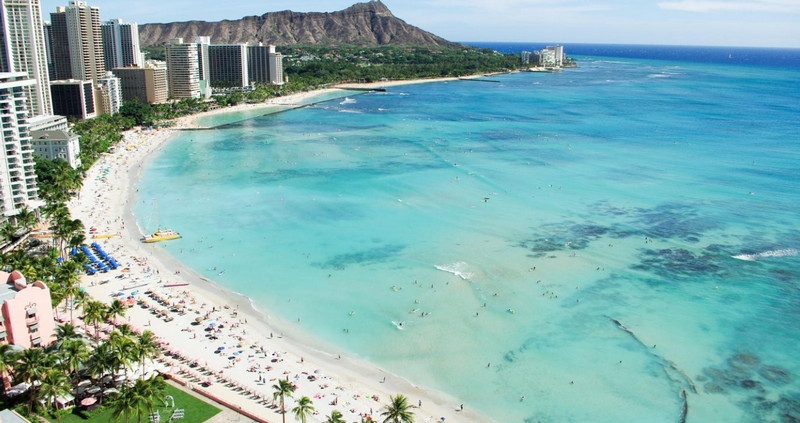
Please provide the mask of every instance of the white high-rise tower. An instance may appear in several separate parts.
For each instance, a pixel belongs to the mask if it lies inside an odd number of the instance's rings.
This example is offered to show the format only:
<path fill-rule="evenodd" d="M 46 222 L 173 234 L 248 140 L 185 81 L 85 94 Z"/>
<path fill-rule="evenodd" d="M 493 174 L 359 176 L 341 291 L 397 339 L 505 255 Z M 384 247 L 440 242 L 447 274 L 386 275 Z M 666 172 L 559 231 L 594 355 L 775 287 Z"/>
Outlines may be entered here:
<path fill-rule="evenodd" d="M 46 115 L 52 115 L 52 103 L 49 88 L 49 81 L 46 50 L 39 0 L 0 0 L 0 42 L 0 72 L 23 72 L 35 83 L 21 87 L 28 104 L 28 109 L 31 116 Z"/>
<path fill-rule="evenodd" d="M 132 66 L 141 67 L 144 65 L 140 49 L 138 23 L 126 23 L 119 19 L 115 19 L 103 23 L 101 27 L 102 34 L 105 67 L 108 71 L 114 68 Z"/>

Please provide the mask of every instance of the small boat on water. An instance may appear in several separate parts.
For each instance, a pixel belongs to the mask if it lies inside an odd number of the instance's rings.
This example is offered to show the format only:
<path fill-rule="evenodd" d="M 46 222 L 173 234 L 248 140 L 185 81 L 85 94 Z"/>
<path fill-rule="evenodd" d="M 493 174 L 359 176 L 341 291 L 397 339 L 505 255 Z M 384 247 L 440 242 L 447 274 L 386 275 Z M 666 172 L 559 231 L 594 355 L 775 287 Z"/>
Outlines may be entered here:
<path fill-rule="evenodd" d="M 160 229 L 160 227 L 157 231 L 149 235 L 143 236 L 143 241 L 146 243 L 150 243 L 163 241 L 181 238 L 182 236 L 178 233 L 169 229 Z"/>
<path fill-rule="evenodd" d="M 143 237 L 142 241 L 146 243 L 151 243 L 175 239 L 182 238 L 182 237 L 179 233 L 169 229 L 161 229 L 158 220 L 157 202 L 154 202 L 154 212 L 156 217 L 157 227 L 157 231 L 151 234 L 147 235 Z"/>

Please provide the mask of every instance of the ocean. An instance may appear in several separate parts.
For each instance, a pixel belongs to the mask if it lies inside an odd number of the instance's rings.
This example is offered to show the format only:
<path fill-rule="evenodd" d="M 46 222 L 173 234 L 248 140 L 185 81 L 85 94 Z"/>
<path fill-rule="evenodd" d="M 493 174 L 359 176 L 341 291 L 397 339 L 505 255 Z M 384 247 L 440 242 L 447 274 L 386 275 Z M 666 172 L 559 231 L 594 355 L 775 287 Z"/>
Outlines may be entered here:
<path fill-rule="evenodd" d="M 693 48 L 671 47 L 671 55 L 621 54 L 619 46 L 595 46 L 591 53 L 567 45 L 567 54 L 577 58 L 580 67 L 557 73 L 520 73 L 488 77 L 494 82 L 459 81 L 395 87 L 384 93 L 350 94 L 306 108 L 265 116 L 230 116 L 205 120 L 214 130 L 186 132 L 165 146 L 143 173 L 135 211 L 141 227 L 153 230 L 152 201 L 157 198 L 161 223 L 181 232 L 184 239 L 159 245 L 182 262 L 226 288 L 250 296 L 254 302 L 319 339 L 425 387 L 441 390 L 499 422 L 680 422 L 686 395 L 687 422 L 800 422 L 800 142 L 800 68 L 796 49 L 779 61 L 765 49 L 744 64 L 710 60 Z"/>

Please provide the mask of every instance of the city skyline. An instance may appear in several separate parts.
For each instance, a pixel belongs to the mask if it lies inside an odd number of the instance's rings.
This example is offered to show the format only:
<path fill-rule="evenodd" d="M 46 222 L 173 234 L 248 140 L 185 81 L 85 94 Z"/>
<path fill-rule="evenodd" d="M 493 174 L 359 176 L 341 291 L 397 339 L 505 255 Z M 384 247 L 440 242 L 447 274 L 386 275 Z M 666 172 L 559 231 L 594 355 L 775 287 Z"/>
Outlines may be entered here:
<path fill-rule="evenodd" d="M 490 2 L 483 0 L 434 0 L 430 1 L 412 0 L 383 0 L 384 4 L 399 18 L 410 24 L 453 41 L 485 41 L 638 44 L 730 46 L 777 47 L 800 48 L 800 27 L 796 23 L 800 17 L 800 3 L 792 0 L 650 0 L 646 1 L 622 0 L 591 1 L 585 0 L 497 0 Z M 118 18 L 139 24 L 196 20 L 214 21 L 232 19 L 284 10 L 300 12 L 329 12 L 345 9 L 357 0 L 309 0 L 301 4 L 283 0 L 266 3 L 248 0 L 233 3 L 181 0 L 166 3 L 153 0 L 141 0 L 134 4 L 105 0 L 88 2 L 100 9 L 102 21 Z M 65 6 L 69 1 L 42 0 L 42 9 L 45 21 L 56 6 Z"/>

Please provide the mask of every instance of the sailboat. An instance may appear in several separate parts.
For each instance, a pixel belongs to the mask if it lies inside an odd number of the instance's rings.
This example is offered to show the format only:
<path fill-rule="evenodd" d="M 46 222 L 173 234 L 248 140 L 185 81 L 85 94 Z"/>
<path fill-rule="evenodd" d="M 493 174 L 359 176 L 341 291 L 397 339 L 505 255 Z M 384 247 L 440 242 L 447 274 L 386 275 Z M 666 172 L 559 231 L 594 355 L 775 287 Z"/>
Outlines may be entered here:
<path fill-rule="evenodd" d="M 172 230 L 168 229 L 164 229 L 160 228 L 158 219 L 157 202 L 154 201 L 154 212 L 156 217 L 157 225 L 157 231 L 149 235 L 145 235 L 142 240 L 146 243 L 151 243 L 175 239 L 183 237 L 178 233 Z"/>

